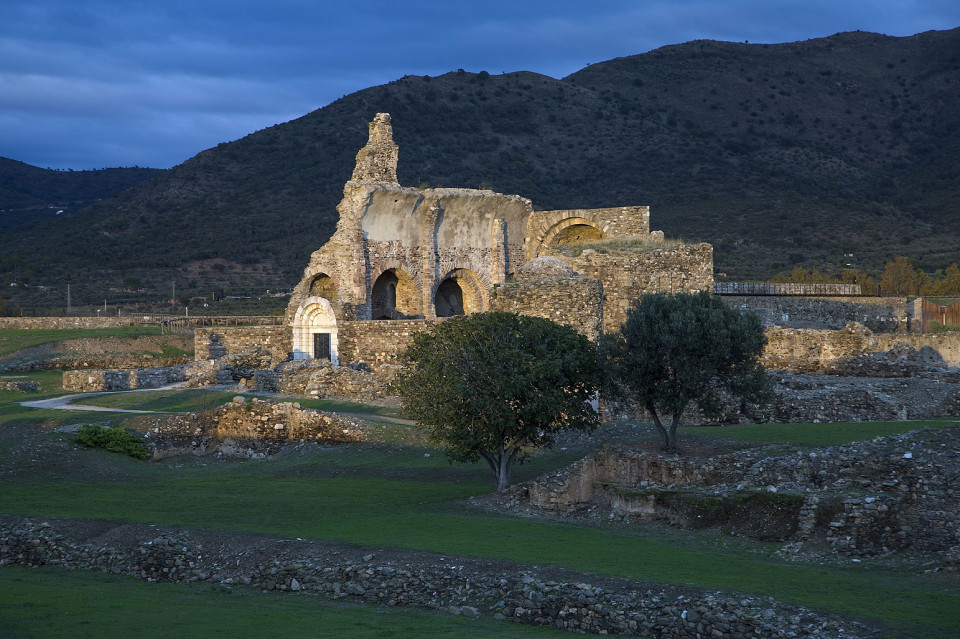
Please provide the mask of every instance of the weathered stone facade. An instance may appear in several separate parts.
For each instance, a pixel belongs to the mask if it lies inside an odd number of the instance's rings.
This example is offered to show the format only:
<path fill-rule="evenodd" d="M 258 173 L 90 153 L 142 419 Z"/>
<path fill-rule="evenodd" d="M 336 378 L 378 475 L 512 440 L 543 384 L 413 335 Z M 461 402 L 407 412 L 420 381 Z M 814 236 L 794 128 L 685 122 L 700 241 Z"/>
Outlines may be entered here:
<path fill-rule="evenodd" d="M 574 277 L 550 278 L 541 292 L 532 281 L 516 282 L 521 266 L 563 247 L 621 237 L 662 240 L 662 232 L 650 232 L 648 206 L 542 211 L 534 211 L 529 199 L 485 190 L 441 188 L 423 190 L 400 186 L 395 175 L 399 152 L 392 139 L 392 126 L 388 114 L 378 114 L 370 124 L 368 144 L 357 154 L 356 167 L 337 208 L 340 217 L 333 237 L 312 255 L 301 281 L 294 290 L 285 318 L 292 331 L 292 354 L 295 359 L 318 357 L 337 363 L 367 362 L 370 366 L 394 361 L 397 350 L 390 345 L 376 354 L 357 347 L 360 331 L 381 331 L 374 325 L 360 327 L 349 323 L 394 320 L 424 320 L 500 308 L 554 318 L 594 337 L 619 325 L 628 307 L 644 292 L 712 290 L 712 248 L 707 244 L 649 251 L 638 255 L 614 256 L 587 252 L 576 258 L 560 257 L 572 268 Z"/>
<path fill-rule="evenodd" d="M 387 320 L 364 322 L 360 321 L 344 322 L 341 326 L 340 340 L 342 361 L 366 366 L 376 371 L 386 366 L 395 365 L 401 353 L 413 343 L 414 334 L 430 330 L 439 319 L 429 320 L 385 321 Z"/>
<path fill-rule="evenodd" d="M 284 326 L 256 326 L 254 327 L 234 327 L 196 328 L 194 334 L 196 360 L 218 359 L 222 357 L 235 354 L 252 347 L 258 347 L 270 353 L 270 367 L 288 359 L 292 350 L 290 329 Z"/>

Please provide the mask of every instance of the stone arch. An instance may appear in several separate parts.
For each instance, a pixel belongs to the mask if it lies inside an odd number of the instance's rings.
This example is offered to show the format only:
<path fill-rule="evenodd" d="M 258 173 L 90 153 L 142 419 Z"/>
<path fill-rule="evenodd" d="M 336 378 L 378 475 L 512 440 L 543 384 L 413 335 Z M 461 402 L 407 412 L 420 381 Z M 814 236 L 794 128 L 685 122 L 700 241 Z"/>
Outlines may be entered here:
<path fill-rule="evenodd" d="M 293 359 L 310 359 L 327 354 L 334 365 L 338 365 L 338 352 L 337 321 L 330 301 L 323 297 L 316 296 L 306 298 L 299 306 L 294 317 L 292 328 L 293 336 Z M 317 352 L 318 348 L 323 349 L 325 345 L 327 353 Z"/>
<path fill-rule="evenodd" d="M 468 269 L 459 268 L 454 270 L 441 280 L 434 293 L 434 309 L 437 317 L 446 317 L 484 311 L 488 306 L 485 287 L 477 274 Z"/>
<path fill-rule="evenodd" d="M 597 223 L 586 218 L 578 217 L 564 219 L 556 223 L 547 230 L 540 241 L 537 256 L 553 248 L 603 240 L 607 236 Z"/>
<path fill-rule="evenodd" d="M 308 293 L 310 297 L 322 297 L 332 302 L 337 301 L 337 289 L 333 279 L 327 274 L 321 272 L 313 277 L 310 282 Z"/>
<path fill-rule="evenodd" d="M 409 319 L 421 316 L 419 305 L 420 294 L 417 284 L 407 272 L 400 268 L 396 267 L 384 270 L 374 281 L 370 294 L 371 313 L 370 317 L 375 320 L 386 319 Z"/>

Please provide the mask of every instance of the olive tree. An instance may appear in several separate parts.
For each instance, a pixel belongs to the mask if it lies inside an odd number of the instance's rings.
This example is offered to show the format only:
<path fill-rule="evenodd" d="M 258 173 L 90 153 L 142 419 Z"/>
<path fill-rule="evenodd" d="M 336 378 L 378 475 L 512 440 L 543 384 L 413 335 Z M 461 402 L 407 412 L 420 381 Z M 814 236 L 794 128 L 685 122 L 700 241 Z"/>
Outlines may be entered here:
<path fill-rule="evenodd" d="M 572 329 L 545 319 L 502 312 L 474 313 L 447 319 L 428 332 L 417 334 L 403 357 L 405 367 L 396 384 L 407 415 L 426 428 L 432 441 L 442 447 L 452 461 L 471 462 L 484 458 L 495 475 L 498 492 L 509 486 L 513 462 L 523 463 L 533 449 L 552 446 L 556 434 L 566 429 L 594 430 L 600 420 L 591 403 L 604 380 L 593 343 Z"/>
<path fill-rule="evenodd" d="M 676 431 L 686 409 L 694 401 L 706 417 L 717 417 L 722 411 L 724 399 L 732 397 L 745 401 L 761 402 L 769 397 L 770 385 L 759 361 L 766 339 L 759 321 L 753 314 L 741 314 L 710 293 L 703 292 L 695 294 L 646 294 L 632 307 L 618 332 L 606 335 L 601 340 L 600 355 L 608 375 L 607 389 L 614 395 L 633 400 L 647 408 L 666 450 L 676 450 Z M 664 417 L 669 417 L 669 424 L 665 426 Z"/>

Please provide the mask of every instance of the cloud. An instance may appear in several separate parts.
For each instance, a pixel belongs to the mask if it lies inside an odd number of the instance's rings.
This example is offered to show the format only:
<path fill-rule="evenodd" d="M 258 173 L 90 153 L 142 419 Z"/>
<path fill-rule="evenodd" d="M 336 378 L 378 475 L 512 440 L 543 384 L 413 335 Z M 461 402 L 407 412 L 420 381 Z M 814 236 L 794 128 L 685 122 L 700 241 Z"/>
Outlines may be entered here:
<path fill-rule="evenodd" d="M 167 0 L 149 3 L 112 0 L 6 0 L 0 28 L 0 155 L 44 166 L 86 168 L 125 164 L 171 166 L 210 146 L 304 114 L 349 93 L 412 73 L 436 75 L 459 68 L 492 72 L 529 70 L 561 78 L 591 63 L 699 38 L 759 42 L 778 42 L 807 39 L 855 29 L 902 35 L 960 24 L 960 4 L 953 0 L 848 2 L 820 0 L 598 0 L 588 3 L 577 0 L 490 0 L 482 5 L 441 0 L 409 0 L 402 5 L 384 0 L 355 3 L 302 0 Z"/>

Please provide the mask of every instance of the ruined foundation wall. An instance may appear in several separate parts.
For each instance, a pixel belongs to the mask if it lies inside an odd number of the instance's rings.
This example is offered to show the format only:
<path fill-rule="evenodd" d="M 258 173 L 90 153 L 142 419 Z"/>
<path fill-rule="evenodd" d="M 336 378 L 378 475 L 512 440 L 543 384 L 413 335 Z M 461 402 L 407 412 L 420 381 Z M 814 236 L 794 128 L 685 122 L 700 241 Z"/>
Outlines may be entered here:
<path fill-rule="evenodd" d="M 393 365 L 397 363 L 399 356 L 413 341 L 413 335 L 428 330 L 439 320 L 381 320 L 379 321 L 357 321 L 343 322 L 338 325 L 339 359 L 344 363 L 365 364 L 374 370 L 386 365 Z"/>
<path fill-rule="evenodd" d="M 139 389 L 158 388 L 170 384 L 184 381 L 186 377 L 185 366 L 180 366 L 149 368 L 133 370 L 81 370 L 65 371 L 62 378 L 61 385 L 64 391 L 79 392 L 120 391 Z"/>
<path fill-rule="evenodd" d="M 960 333 L 935 334 L 874 333 L 861 326 L 852 324 L 840 331 L 826 330 L 798 329 L 775 327 L 766 329 L 767 342 L 763 357 L 764 366 L 771 369 L 783 369 L 801 372 L 817 372 L 829 367 L 832 363 L 857 357 L 867 354 L 892 351 L 899 341 L 916 349 L 931 365 L 960 366 Z"/>
<path fill-rule="evenodd" d="M 591 340 L 597 340 L 603 331 L 603 289 L 600 280 L 583 278 L 565 278 L 550 280 L 522 280 L 508 282 L 494 292 L 491 299 L 491 310 L 511 312 L 548 319 L 573 328 Z"/>
<path fill-rule="evenodd" d="M 92 329 L 111 328 L 121 326 L 129 326 L 133 324 L 133 318 L 127 317 L 0 317 L 0 329 L 60 329 L 75 328 Z"/>
<path fill-rule="evenodd" d="M 806 329 L 842 329 L 848 322 L 855 321 L 875 332 L 906 332 L 908 328 L 908 311 L 905 297 L 812 297 L 763 295 L 751 296 L 724 296 L 720 298 L 735 309 L 757 315 L 765 327 L 776 326 Z"/>
<path fill-rule="evenodd" d="M 260 346 L 271 353 L 271 367 L 288 359 L 292 350 L 292 332 L 289 326 L 253 326 L 249 327 L 231 327 L 199 328 L 195 329 L 195 360 L 218 359 L 225 356 L 237 354 L 242 350 Z"/>
<path fill-rule="evenodd" d="M 586 251 L 578 257 L 565 259 L 577 273 L 589 278 L 599 279 L 603 283 L 604 303 L 604 332 L 616 331 L 624 321 L 629 308 L 645 293 L 664 292 L 688 292 L 711 291 L 713 284 L 713 250 L 710 244 L 702 243 L 670 249 L 658 249 L 637 255 L 617 256 Z"/>

